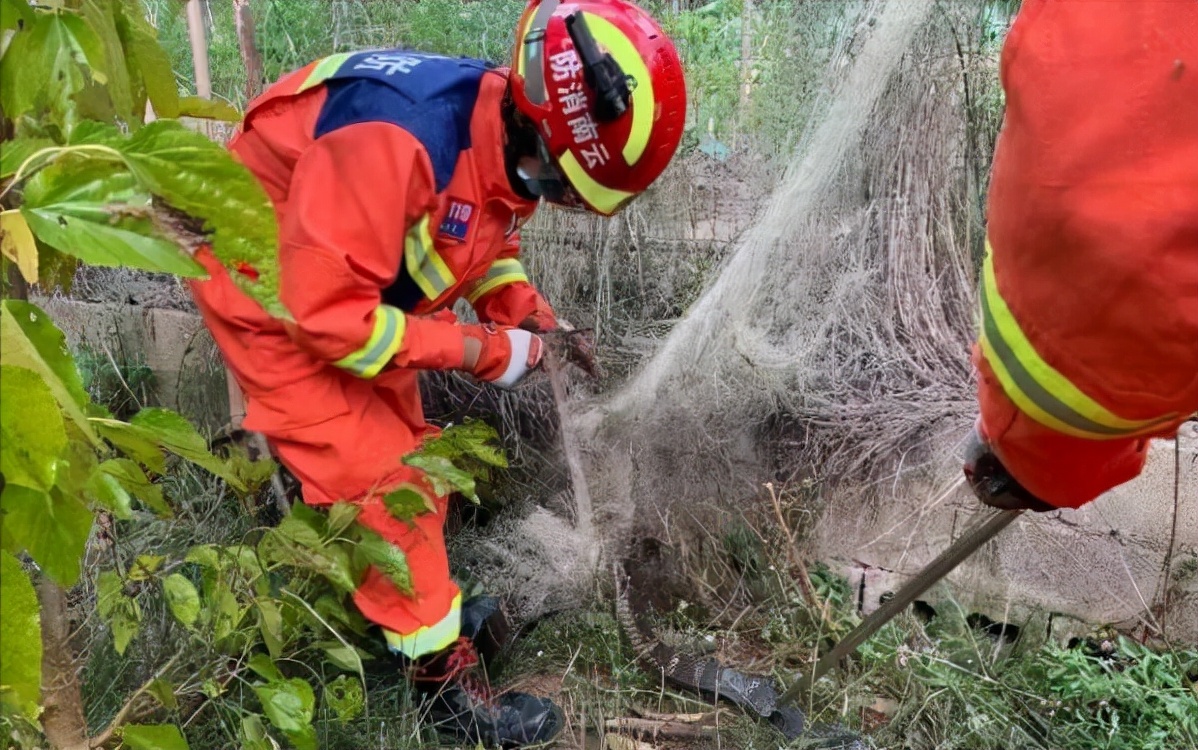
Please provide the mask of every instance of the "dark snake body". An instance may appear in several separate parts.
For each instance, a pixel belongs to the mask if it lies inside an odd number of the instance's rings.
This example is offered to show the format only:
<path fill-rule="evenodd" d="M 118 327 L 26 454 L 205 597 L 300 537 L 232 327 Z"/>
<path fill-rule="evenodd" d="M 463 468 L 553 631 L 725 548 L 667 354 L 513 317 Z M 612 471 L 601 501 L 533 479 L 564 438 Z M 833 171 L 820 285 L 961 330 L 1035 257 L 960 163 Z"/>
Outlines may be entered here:
<path fill-rule="evenodd" d="M 748 675 L 726 666 L 710 656 L 689 654 L 662 641 L 645 622 L 645 618 L 633 610 L 630 588 L 625 577 L 623 584 L 617 579 L 616 612 L 617 620 L 640 660 L 661 673 L 665 680 L 678 687 L 716 699 L 726 699 L 768 720 L 790 740 L 801 736 L 819 743 L 811 746 L 833 750 L 869 750 L 868 744 L 839 727 L 818 725 L 807 728 L 803 712 L 795 706 L 778 706 L 780 692 L 770 676 Z"/>

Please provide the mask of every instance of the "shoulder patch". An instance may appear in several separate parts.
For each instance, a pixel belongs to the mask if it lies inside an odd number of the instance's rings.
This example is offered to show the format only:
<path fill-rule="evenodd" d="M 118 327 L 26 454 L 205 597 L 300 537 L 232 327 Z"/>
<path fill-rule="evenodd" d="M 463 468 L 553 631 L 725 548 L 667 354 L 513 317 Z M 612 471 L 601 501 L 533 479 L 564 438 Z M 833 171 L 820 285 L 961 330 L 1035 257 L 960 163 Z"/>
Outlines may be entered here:
<path fill-rule="evenodd" d="M 450 203 L 445 215 L 438 229 L 438 234 L 462 242 L 466 240 L 469 232 L 470 226 L 476 210 L 474 204 L 454 199 Z"/>

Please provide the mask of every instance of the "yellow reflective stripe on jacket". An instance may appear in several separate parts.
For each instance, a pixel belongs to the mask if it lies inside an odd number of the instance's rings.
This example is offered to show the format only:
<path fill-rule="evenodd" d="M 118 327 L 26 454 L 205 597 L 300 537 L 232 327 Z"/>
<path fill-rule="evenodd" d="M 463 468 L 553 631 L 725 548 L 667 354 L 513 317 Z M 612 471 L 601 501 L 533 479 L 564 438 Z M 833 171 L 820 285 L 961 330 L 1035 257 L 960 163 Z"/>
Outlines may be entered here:
<path fill-rule="evenodd" d="M 434 625 L 421 627 L 413 633 L 403 634 L 384 629 L 384 633 L 388 646 L 393 653 L 401 653 L 411 659 L 438 652 L 450 646 L 459 637 L 461 621 L 461 594 L 457 593 L 453 600 L 448 614 Z"/>
<path fill-rule="evenodd" d="M 504 285 L 519 282 L 528 282 L 528 278 L 520 261 L 514 258 L 497 260 L 491 265 L 484 277 L 476 282 L 467 296 L 467 300 L 471 303 L 488 293 Z"/>
<path fill-rule="evenodd" d="M 300 85 L 295 93 L 299 93 L 318 85 L 332 76 L 353 53 L 338 53 L 322 59 L 316 64 L 311 72 Z"/>
<path fill-rule="evenodd" d="M 998 290 L 994 271 L 991 246 L 987 242 L 980 296 L 982 327 L 980 342 L 983 353 L 1001 384 L 1005 393 L 1019 409 L 1037 421 L 1059 432 L 1088 439 L 1113 439 L 1154 432 L 1177 415 L 1167 415 L 1153 420 L 1135 421 L 1119 417 L 1085 394 L 1067 378 L 1040 357 L 1020 327 Z"/>
<path fill-rule="evenodd" d="M 409 274 L 428 299 L 433 300 L 438 298 L 456 282 L 455 277 L 436 250 L 429 229 L 429 216 L 427 215 L 407 232 L 404 250 L 405 266 Z"/>
<path fill-rule="evenodd" d="M 338 367 L 349 370 L 362 378 L 372 378 L 378 374 L 400 348 L 406 328 L 406 319 L 403 312 L 397 308 L 381 304 L 375 311 L 375 322 L 373 332 L 363 347 L 334 363 Z"/>

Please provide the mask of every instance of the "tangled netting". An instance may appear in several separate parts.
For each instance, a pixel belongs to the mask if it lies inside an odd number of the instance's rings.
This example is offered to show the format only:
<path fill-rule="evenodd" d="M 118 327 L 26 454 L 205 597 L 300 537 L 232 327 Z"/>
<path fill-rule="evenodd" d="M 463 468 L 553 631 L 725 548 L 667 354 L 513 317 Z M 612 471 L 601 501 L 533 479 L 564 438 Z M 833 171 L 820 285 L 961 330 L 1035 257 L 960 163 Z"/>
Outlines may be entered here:
<path fill-rule="evenodd" d="M 822 69 L 822 88 L 793 159 L 767 198 L 754 198 L 764 186 L 751 175 L 711 184 L 688 163 L 667 176 L 667 187 L 611 223 L 590 225 L 554 215 L 528 232 L 536 248 L 557 240 L 552 251 L 533 252 L 543 284 L 562 309 L 602 328 L 600 341 L 634 363 L 630 377 L 605 393 L 572 403 L 562 422 L 569 477 L 557 477 L 561 511 L 531 506 L 471 541 L 474 563 L 518 590 L 539 592 L 532 606 L 586 592 L 598 559 L 615 554 L 634 531 L 661 531 L 688 519 L 705 522 L 755 494 L 763 480 L 814 476 L 827 482 L 875 480 L 902 462 L 926 461 L 969 420 L 973 266 L 981 245 L 977 176 L 970 163 L 981 147 L 970 125 L 972 75 L 982 67 L 993 80 L 996 60 L 970 60 L 958 53 L 968 11 L 933 12 L 933 2 L 876 2 L 844 6 Z M 703 291 L 679 320 L 670 315 L 678 284 L 698 284 Z M 670 233 L 678 238 L 672 256 L 644 250 Z M 570 239 L 557 236 L 565 225 L 576 228 Z M 720 164 L 710 168 L 708 179 L 720 179 Z M 670 330 L 663 339 L 651 327 Z M 743 210 L 725 213 L 737 201 Z"/>

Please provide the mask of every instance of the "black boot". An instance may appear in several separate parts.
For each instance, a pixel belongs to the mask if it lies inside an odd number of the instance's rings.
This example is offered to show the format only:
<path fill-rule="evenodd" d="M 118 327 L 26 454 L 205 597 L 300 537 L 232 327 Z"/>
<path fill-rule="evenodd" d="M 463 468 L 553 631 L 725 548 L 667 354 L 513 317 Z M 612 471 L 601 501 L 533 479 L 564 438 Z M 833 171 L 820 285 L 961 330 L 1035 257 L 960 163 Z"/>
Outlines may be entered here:
<path fill-rule="evenodd" d="M 457 739 L 474 744 L 481 743 L 486 747 L 519 748 L 537 746 L 550 741 L 561 731 L 564 723 L 561 710 L 548 699 L 518 692 L 493 693 L 490 688 L 480 650 L 489 658 L 506 642 L 507 628 L 497 600 L 491 597 L 474 597 L 463 604 L 461 634 L 458 640 L 443 652 L 420 660 L 410 671 L 411 677 L 424 698 L 430 720 L 440 730 L 454 735 Z"/>

